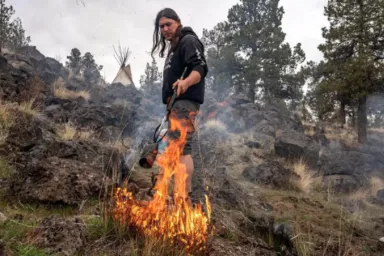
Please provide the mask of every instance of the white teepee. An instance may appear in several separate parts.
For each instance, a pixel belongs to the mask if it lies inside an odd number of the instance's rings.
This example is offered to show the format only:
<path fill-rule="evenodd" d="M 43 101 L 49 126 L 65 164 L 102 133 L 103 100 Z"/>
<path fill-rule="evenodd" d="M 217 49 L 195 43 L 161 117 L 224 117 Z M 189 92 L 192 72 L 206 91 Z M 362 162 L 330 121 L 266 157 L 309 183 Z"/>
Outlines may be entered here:
<path fill-rule="evenodd" d="M 114 47 L 115 54 L 115 58 L 119 64 L 120 68 L 117 74 L 112 82 L 112 84 L 116 83 L 120 83 L 124 85 L 125 86 L 134 86 L 134 82 L 133 82 L 130 64 L 126 65 L 125 65 L 131 53 L 128 48 L 122 49 L 121 48 L 119 44 L 119 46 L 118 53 Z"/>

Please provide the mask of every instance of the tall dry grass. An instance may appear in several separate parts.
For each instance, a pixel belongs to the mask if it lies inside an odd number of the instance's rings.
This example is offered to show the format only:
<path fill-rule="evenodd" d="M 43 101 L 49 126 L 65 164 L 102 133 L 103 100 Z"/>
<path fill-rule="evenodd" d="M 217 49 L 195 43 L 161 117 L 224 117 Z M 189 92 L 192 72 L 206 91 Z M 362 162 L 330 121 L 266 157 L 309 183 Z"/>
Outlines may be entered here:
<path fill-rule="evenodd" d="M 88 91 L 83 90 L 79 91 L 75 91 L 69 90 L 66 88 L 63 80 L 59 78 L 59 79 L 54 82 L 53 87 L 53 92 L 54 96 L 63 99 L 76 99 L 80 97 L 85 98 L 83 99 L 88 100 L 90 99 L 90 95 Z"/>
<path fill-rule="evenodd" d="M 35 98 L 32 98 L 32 99 L 20 103 L 18 109 L 23 112 L 29 116 L 36 116 L 40 114 L 39 110 L 35 105 Z"/>
<path fill-rule="evenodd" d="M 383 179 L 374 176 L 370 178 L 370 183 L 365 187 L 361 188 L 354 192 L 349 195 L 349 198 L 353 200 L 365 200 L 371 197 L 375 197 L 377 196 L 377 192 L 381 189 L 384 189 L 384 183 Z"/>
<path fill-rule="evenodd" d="M 73 140 L 77 139 L 86 141 L 90 140 L 94 137 L 94 133 L 92 130 L 88 130 L 82 131 L 78 130 L 72 123 L 69 122 L 65 124 L 64 125 L 57 133 L 57 135 L 60 139 L 65 140 Z"/>
<path fill-rule="evenodd" d="M 4 142 L 5 139 L 8 135 L 9 130 L 13 123 L 13 120 L 11 115 L 9 111 L 9 106 L 0 102 L 0 143 Z"/>
<path fill-rule="evenodd" d="M 291 169 L 292 167 L 293 172 L 298 176 L 298 178 L 294 177 L 290 179 L 291 184 L 300 191 L 306 193 L 316 190 L 320 187 L 322 186 L 322 176 L 320 175 L 315 176 L 315 175 L 311 173 L 307 165 L 303 159 L 301 159 L 298 161 L 293 163 Z"/>

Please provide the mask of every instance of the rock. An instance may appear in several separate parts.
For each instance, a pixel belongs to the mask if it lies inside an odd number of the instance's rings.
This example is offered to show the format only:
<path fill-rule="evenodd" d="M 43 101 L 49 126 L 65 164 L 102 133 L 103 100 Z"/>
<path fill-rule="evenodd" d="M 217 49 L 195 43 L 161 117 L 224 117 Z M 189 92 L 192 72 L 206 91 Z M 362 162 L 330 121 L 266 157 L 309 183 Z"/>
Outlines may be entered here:
<path fill-rule="evenodd" d="M 377 191 L 377 198 L 383 201 L 384 201 L 384 189 L 381 189 Z"/>
<path fill-rule="evenodd" d="M 328 176 L 324 176 L 323 181 L 327 186 L 329 185 L 332 190 L 337 193 L 349 193 L 356 190 L 357 189 L 361 186 L 360 182 L 353 176 L 349 175 L 326 175 Z"/>
<path fill-rule="evenodd" d="M 284 223 L 274 223 L 273 228 L 273 241 L 275 245 L 275 247 L 279 247 L 280 254 L 285 255 L 296 255 L 295 252 L 294 244 L 292 243 L 291 239 L 294 235 L 292 226 L 290 224 Z"/>
<path fill-rule="evenodd" d="M 45 70 L 40 72 L 40 76 L 43 81 L 49 84 L 52 84 L 58 77 L 59 76 L 55 73 L 49 70 Z"/>
<path fill-rule="evenodd" d="M 223 205 L 227 205 L 234 209 L 239 209 L 239 207 L 245 207 L 246 202 L 251 202 L 248 201 L 249 197 L 242 187 L 230 177 L 226 173 L 226 167 L 219 167 L 211 173 L 207 173 L 205 181 L 207 186 L 209 186 L 212 194 L 212 198 L 219 202 Z"/>
<path fill-rule="evenodd" d="M 384 237 L 381 237 L 378 242 L 378 247 L 379 251 L 383 251 L 384 253 Z"/>
<path fill-rule="evenodd" d="M 69 205 L 78 205 L 83 200 L 97 197 L 102 189 L 104 174 L 101 170 L 97 170 L 93 167 L 85 163 L 69 159 L 60 159 L 56 157 L 52 157 L 45 160 L 35 161 L 27 165 L 26 170 L 23 171 L 22 175 L 19 174 L 18 177 L 14 177 L 10 187 L 11 194 L 26 202 L 55 203 L 61 203 Z"/>
<path fill-rule="evenodd" d="M 31 65 L 30 59 L 26 56 L 25 55 L 12 53 L 12 54 L 7 53 L 3 55 L 4 57 L 8 59 L 8 62 L 23 62 L 29 65 Z"/>
<path fill-rule="evenodd" d="M 262 120 L 261 122 L 257 123 L 254 129 L 255 132 L 263 134 L 274 137 L 275 135 L 276 129 L 269 124 L 267 120 Z"/>
<path fill-rule="evenodd" d="M 265 154 L 274 154 L 275 152 L 275 150 L 274 145 L 275 141 L 274 137 L 266 135 L 262 133 L 253 133 L 252 136 L 246 144 L 248 146 L 252 148 L 258 148 L 262 149 Z"/>
<path fill-rule="evenodd" d="M 333 174 L 347 175 L 362 176 L 368 174 L 376 169 L 377 165 L 376 164 L 375 158 L 371 155 L 355 151 L 334 151 L 324 150 L 319 158 L 318 167 L 326 175 L 335 175 Z"/>
<path fill-rule="evenodd" d="M 320 145 L 312 139 L 301 133 L 292 130 L 290 131 L 283 131 L 281 135 L 277 137 L 275 144 L 275 151 L 277 155 L 283 157 L 288 158 L 303 159 L 309 166 L 313 167 L 317 164 L 319 157 Z"/>
<path fill-rule="evenodd" d="M 86 231 L 85 224 L 79 219 L 75 219 L 71 220 L 60 217 L 54 215 L 44 219 L 40 224 L 39 227 L 34 230 L 31 235 L 33 243 L 36 246 L 43 249 L 50 255 L 75 255 L 79 253 L 84 246 L 86 246 Z"/>
<path fill-rule="evenodd" d="M 0 256 L 5 256 L 5 247 L 2 241 L 0 239 Z"/>
<path fill-rule="evenodd" d="M 283 167 L 277 162 L 266 162 L 256 166 L 250 166 L 244 169 L 242 176 L 246 179 L 257 184 L 271 186 L 277 188 L 287 188 L 289 185 L 289 180 L 293 174 L 292 174 L 290 170 Z"/>
<path fill-rule="evenodd" d="M 8 66 L 8 62 L 6 58 L 2 56 L 0 56 L 0 72 L 3 72 L 7 70 Z"/>
<path fill-rule="evenodd" d="M 56 60 L 52 58 L 47 57 L 38 61 L 36 69 L 40 76 L 46 83 L 51 84 L 55 81 L 60 77 L 64 79 L 68 78 L 69 72 L 69 71 L 63 67 L 61 63 Z"/>
<path fill-rule="evenodd" d="M 44 59 L 46 57 L 38 51 L 36 47 L 37 46 L 25 46 L 18 49 L 18 51 L 19 53 L 29 57 L 32 61 L 33 62 L 37 63 L 39 61 Z"/>

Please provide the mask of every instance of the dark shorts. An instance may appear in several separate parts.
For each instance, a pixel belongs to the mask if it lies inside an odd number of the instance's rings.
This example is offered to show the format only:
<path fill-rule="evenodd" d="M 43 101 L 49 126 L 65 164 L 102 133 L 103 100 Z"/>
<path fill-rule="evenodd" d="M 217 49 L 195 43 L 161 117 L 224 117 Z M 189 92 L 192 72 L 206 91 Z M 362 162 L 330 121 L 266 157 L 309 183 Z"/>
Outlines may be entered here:
<path fill-rule="evenodd" d="M 177 140 L 180 136 L 180 131 L 176 129 L 177 130 L 171 130 L 172 125 L 171 123 L 173 118 L 181 122 L 183 127 L 187 129 L 186 141 L 185 145 L 183 149 L 183 155 L 188 155 L 192 153 L 192 141 L 196 128 L 196 117 L 200 109 L 200 105 L 196 102 L 184 99 L 176 100 L 171 110 L 170 117 L 170 123 L 168 129 L 168 140 Z"/>

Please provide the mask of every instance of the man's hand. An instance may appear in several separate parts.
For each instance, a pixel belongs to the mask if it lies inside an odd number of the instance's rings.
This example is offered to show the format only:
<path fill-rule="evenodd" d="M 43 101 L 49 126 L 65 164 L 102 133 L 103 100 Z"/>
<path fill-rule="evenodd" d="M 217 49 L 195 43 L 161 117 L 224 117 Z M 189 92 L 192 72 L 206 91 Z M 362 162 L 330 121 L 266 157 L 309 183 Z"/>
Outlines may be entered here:
<path fill-rule="evenodd" d="M 189 76 L 186 79 L 182 80 L 178 79 L 173 85 L 173 89 L 175 89 L 177 86 L 177 96 L 179 96 L 187 91 L 188 88 L 199 82 L 201 78 L 200 73 L 194 70 L 193 70 Z"/>
<path fill-rule="evenodd" d="M 177 88 L 177 96 L 179 96 L 184 93 L 186 92 L 189 87 L 189 85 L 187 81 L 188 80 L 180 80 L 178 79 L 173 85 L 173 89 Z"/>

